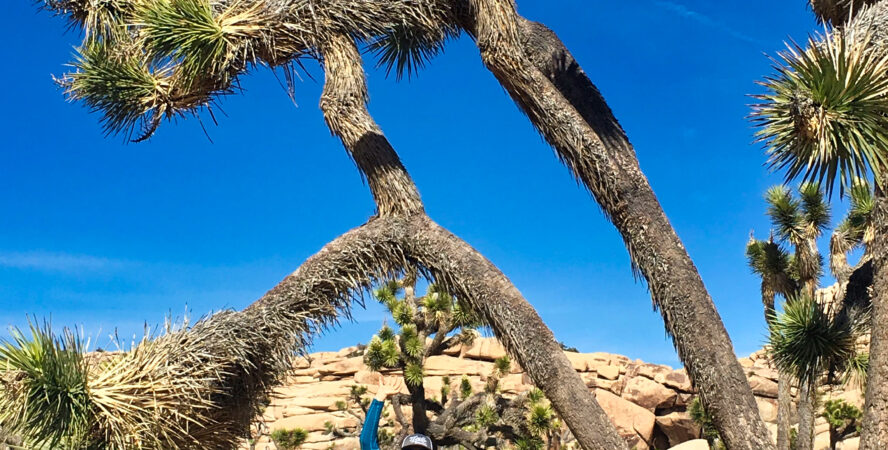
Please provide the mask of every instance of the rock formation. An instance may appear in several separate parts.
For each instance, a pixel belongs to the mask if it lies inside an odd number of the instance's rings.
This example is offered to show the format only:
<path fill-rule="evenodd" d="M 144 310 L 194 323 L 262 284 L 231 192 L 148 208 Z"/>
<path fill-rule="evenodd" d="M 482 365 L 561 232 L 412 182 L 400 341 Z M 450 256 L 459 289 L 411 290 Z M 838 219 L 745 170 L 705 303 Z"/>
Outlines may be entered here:
<path fill-rule="evenodd" d="M 676 448 L 687 449 L 708 448 L 704 440 L 700 440 L 700 430 L 685 410 L 695 393 L 684 370 L 632 360 L 624 356 L 605 353 L 568 353 L 568 357 L 624 438 L 639 450 Z M 341 410 L 337 403 L 347 399 L 352 385 L 366 385 L 371 396 L 375 392 L 379 374 L 368 371 L 357 348 L 352 347 L 336 352 L 315 353 L 299 359 L 286 385 L 279 387 L 261 420 L 269 434 L 274 429 L 302 428 L 309 432 L 303 449 L 358 449 L 359 417 Z M 468 377 L 476 391 L 482 390 L 492 369 L 494 360 L 506 354 L 505 350 L 494 338 L 478 338 L 471 347 L 455 347 L 447 350 L 444 355 L 429 358 L 425 370 L 425 385 L 428 398 L 440 398 L 443 377 L 448 376 L 453 384 L 457 384 L 464 374 Z M 759 351 L 740 360 L 755 395 L 762 416 L 776 440 L 776 420 L 777 374 L 763 352 Z M 531 389 L 530 381 L 515 363 L 511 374 L 501 379 L 500 388 L 504 395 L 515 395 Z M 825 398 L 840 398 L 862 408 L 862 393 L 856 388 L 825 385 L 821 390 Z M 817 418 L 815 450 L 828 448 L 828 426 L 823 418 Z M 277 450 L 266 435 L 254 442 L 256 450 Z M 839 449 L 856 450 L 857 437 L 840 443 Z M 243 450 L 251 448 L 244 444 Z"/>

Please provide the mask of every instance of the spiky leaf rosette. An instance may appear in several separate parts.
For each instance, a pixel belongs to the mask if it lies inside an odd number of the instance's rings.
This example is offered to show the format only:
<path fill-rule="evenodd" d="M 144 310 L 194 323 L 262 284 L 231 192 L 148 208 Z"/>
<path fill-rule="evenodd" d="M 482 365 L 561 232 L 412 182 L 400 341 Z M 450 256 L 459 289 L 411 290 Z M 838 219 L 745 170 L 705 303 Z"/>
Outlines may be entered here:
<path fill-rule="evenodd" d="M 413 386 L 419 386 L 422 384 L 424 376 L 424 370 L 421 364 L 414 363 L 408 363 L 404 369 L 403 376 L 407 383 Z"/>
<path fill-rule="evenodd" d="M 471 396 L 473 392 L 473 388 L 469 379 L 466 375 L 463 375 L 460 382 L 460 395 L 463 400 Z"/>
<path fill-rule="evenodd" d="M 753 106 L 752 121 L 758 128 L 757 139 L 766 145 L 769 165 L 774 169 L 785 169 L 787 179 L 801 178 L 821 182 L 830 194 L 837 178 L 841 189 L 848 187 L 855 178 L 865 178 L 871 170 L 878 183 L 882 182 L 888 146 L 888 55 L 869 48 L 869 35 L 863 33 L 843 34 L 828 32 L 819 39 L 810 37 L 807 49 L 793 43 L 773 61 L 777 73 L 760 83 L 769 92 L 755 97 L 761 102 Z"/>
<path fill-rule="evenodd" d="M 240 8 L 241 2 L 230 3 L 217 15 L 208 0 L 144 0 L 137 3 L 133 19 L 138 27 L 142 47 L 156 60 L 172 59 L 177 61 L 179 74 L 183 79 L 183 85 L 189 89 L 206 78 L 215 78 L 219 83 L 227 84 L 231 75 L 239 70 L 230 66 L 234 61 L 248 61 L 253 59 L 251 41 L 261 37 L 265 19 L 261 11 L 261 2 L 257 2 L 249 9 Z"/>
<path fill-rule="evenodd" d="M 780 294 L 785 295 L 795 291 L 796 283 L 792 273 L 792 257 L 780 244 L 771 240 L 767 241 L 752 239 L 747 244 L 746 253 L 748 264 L 753 273 L 757 274 L 768 283 L 769 288 Z"/>
<path fill-rule="evenodd" d="M 845 360 L 842 369 L 842 383 L 846 385 L 852 384 L 862 391 L 865 391 L 867 376 L 867 372 L 869 368 L 869 353 L 856 353 Z"/>
<path fill-rule="evenodd" d="M 81 28 L 84 32 L 87 39 L 106 38 L 120 31 L 129 13 L 134 2 L 126 0 L 42 0 L 43 7 L 60 15 L 65 15 L 68 19 L 71 26 Z"/>
<path fill-rule="evenodd" d="M 550 406 L 542 404 L 535 404 L 530 407 L 528 415 L 528 427 L 532 434 L 537 436 L 544 435 L 553 428 L 554 414 Z"/>
<path fill-rule="evenodd" d="M 447 40 L 458 36 L 460 32 L 459 28 L 445 22 L 428 27 L 421 27 L 400 25 L 387 29 L 370 41 L 368 45 L 368 50 L 374 53 L 378 61 L 377 67 L 386 67 L 386 74 L 390 75 L 393 71 L 399 81 L 405 74 L 409 79 L 423 68 L 427 63 L 441 52 Z"/>
<path fill-rule="evenodd" d="M 60 80 L 69 99 L 83 101 L 91 110 L 102 114 L 101 121 L 106 134 L 132 133 L 133 129 L 141 124 L 141 128 L 146 128 L 149 124 L 170 111 L 168 107 L 171 93 L 169 70 L 152 70 L 150 63 L 144 55 L 123 47 L 110 45 L 107 40 L 88 40 L 78 50 L 78 54 L 73 66 L 76 70 Z"/>
<path fill-rule="evenodd" d="M 772 316 L 769 339 L 769 352 L 774 362 L 781 370 L 794 375 L 802 384 L 822 374 L 825 370 L 842 362 L 853 356 L 857 330 L 852 319 L 832 314 L 808 296 L 788 298 L 783 311 Z"/>
<path fill-rule="evenodd" d="M 476 412 L 475 423 L 478 427 L 483 428 L 488 427 L 494 424 L 499 420 L 499 416 L 496 410 L 493 406 L 485 404 L 480 407 Z"/>
<path fill-rule="evenodd" d="M 93 417 L 93 405 L 89 398 L 88 375 L 89 367 L 83 356 L 80 340 L 66 329 L 61 336 L 54 335 L 49 324 L 39 327 L 31 323 L 29 336 L 16 329 L 12 330 L 11 340 L 0 341 L 0 422 L 7 431 L 21 435 L 29 445 L 39 448 L 76 448 L 91 445 L 91 424 Z"/>
<path fill-rule="evenodd" d="M 502 376 L 507 375 L 511 370 L 511 361 L 508 355 L 496 359 L 494 362 L 494 368 L 497 373 Z"/>

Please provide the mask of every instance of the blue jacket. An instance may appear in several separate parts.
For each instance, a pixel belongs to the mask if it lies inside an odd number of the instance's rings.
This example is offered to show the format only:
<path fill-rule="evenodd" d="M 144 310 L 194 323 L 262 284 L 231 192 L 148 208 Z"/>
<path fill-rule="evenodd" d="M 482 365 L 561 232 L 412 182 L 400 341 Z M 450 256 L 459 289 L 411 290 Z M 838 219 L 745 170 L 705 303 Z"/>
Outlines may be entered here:
<path fill-rule="evenodd" d="M 374 399 L 369 406 L 364 422 L 360 438 L 360 444 L 361 450 L 379 450 L 378 437 L 378 426 L 384 403 Z"/>

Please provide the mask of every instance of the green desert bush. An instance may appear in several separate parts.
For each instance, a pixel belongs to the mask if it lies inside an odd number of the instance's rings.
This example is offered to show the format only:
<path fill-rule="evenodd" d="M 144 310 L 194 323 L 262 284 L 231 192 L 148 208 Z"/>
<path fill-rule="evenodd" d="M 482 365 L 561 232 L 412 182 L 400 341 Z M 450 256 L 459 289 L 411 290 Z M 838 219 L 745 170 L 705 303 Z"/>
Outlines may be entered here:
<path fill-rule="evenodd" d="M 296 428 L 292 429 L 276 429 L 271 434 L 271 438 L 275 445 L 280 450 L 294 450 L 300 447 L 306 440 L 308 436 L 308 432 L 301 428 Z"/>

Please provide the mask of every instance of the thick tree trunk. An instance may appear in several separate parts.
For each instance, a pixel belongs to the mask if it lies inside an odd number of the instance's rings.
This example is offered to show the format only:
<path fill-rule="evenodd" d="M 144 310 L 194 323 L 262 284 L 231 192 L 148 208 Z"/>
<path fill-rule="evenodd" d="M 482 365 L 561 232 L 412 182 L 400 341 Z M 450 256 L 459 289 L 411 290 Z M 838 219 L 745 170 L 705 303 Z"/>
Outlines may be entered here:
<path fill-rule="evenodd" d="M 799 420 L 798 435 L 796 445 L 797 450 L 813 450 L 814 429 L 816 394 L 816 388 L 815 381 L 812 379 L 807 382 L 803 383 L 799 386 L 799 397 L 798 414 Z"/>
<path fill-rule="evenodd" d="M 464 242 L 437 225 L 424 215 L 415 188 L 393 149 L 384 138 L 367 111 L 365 104 L 365 84 L 360 55 L 353 40 L 348 35 L 332 36 L 321 44 L 327 82 L 321 104 L 328 122 L 352 154 L 359 154 L 353 147 L 371 139 L 374 158 L 354 158 L 359 168 L 368 178 L 376 199 L 391 197 L 387 202 L 391 207 L 380 206 L 380 217 L 402 217 L 403 225 L 390 232 L 399 237 L 399 250 L 411 261 L 427 270 L 436 281 L 467 301 L 481 313 L 538 387 L 544 392 L 584 448 L 591 449 L 619 449 L 627 446 L 560 348 L 553 335 L 532 307 L 497 268 Z M 384 181 L 373 182 L 377 175 L 396 180 L 391 185 Z M 383 161 L 389 171 L 381 171 L 373 165 Z M 394 192 L 382 193 L 374 190 L 394 186 Z"/>
<path fill-rule="evenodd" d="M 882 188 L 876 188 L 873 210 L 873 222 L 876 229 L 874 239 L 871 245 L 873 283 L 871 295 L 872 313 L 872 329 L 866 387 L 864 411 L 861 435 L 861 449 L 872 450 L 888 448 L 888 198 Z"/>
<path fill-rule="evenodd" d="M 413 433 L 425 434 L 429 424 L 428 416 L 425 404 L 425 390 L 422 383 L 418 386 L 413 386 L 408 383 L 407 385 L 410 397 L 412 408 L 412 421 Z"/>
<path fill-rule="evenodd" d="M 570 65 L 574 74 L 563 74 L 568 88 L 557 89 L 524 54 L 529 38 L 520 41 L 520 21 L 511 2 L 500 0 L 472 0 L 473 21 L 465 25 L 476 37 L 483 61 L 574 173 L 590 190 L 621 233 L 634 263 L 648 281 L 655 303 L 660 309 L 670 333 L 674 338 L 678 352 L 725 442 L 732 449 L 773 449 L 768 432 L 759 416 L 752 392 L 734 353 L 730 340 L 696 269 L 668 221 L 643 174 L 624 135 L 599 95 L 579 103 L 597 102 L 596 107 L 587 107 L 591 117 L 588 122 L 579 112 L 577 106 L 568 102 L 562 92 L 570 89 L 572 78 L 581 74 L 578 66 Z M 558 52 L 546 42 L 544 57 L 553 58 Z M 561 48 L 561 61 L 554 59 L 554 64 L 563 63 L 569 54 Z M 589 93 L 590 82 L 581 91 Z M 595 118 L 606 111 L 607 116 Z"/>
<path fill-rule="evenodd" d="M 777 450 L 790 450 L 790 432 L 792 420 L 792 413 L 791 377 L 782 372 L 778 372 L 777 427 Z"/>

